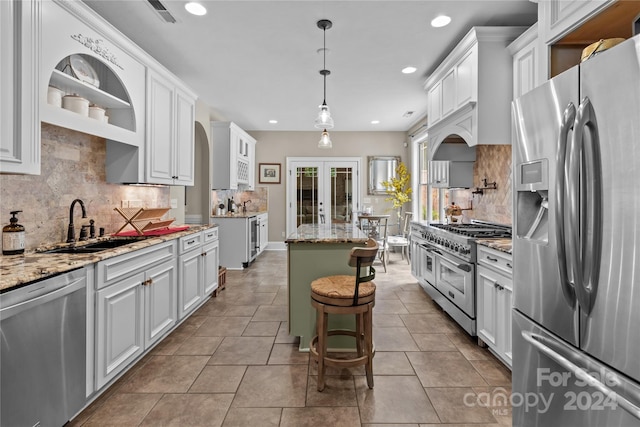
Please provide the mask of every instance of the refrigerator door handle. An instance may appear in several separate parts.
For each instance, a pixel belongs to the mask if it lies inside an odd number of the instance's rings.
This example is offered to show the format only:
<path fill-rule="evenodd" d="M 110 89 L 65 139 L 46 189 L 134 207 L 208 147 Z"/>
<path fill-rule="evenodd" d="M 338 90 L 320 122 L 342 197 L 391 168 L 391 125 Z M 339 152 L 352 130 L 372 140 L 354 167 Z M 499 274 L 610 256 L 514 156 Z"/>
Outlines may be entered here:
<path fill-rule="evenodd" d="M 580 104 L 575 121 L 573 138 L 580 144 L 583 158 L 584 172 L 582 176 L 581 185 L 584 189 L 580 198 L 580 224 L 582 224 L 582 242 L 581 246 L 582 281 L 576 283 L 576 291 L 578 300 L 582 309 L 589 315 L 593 307 L 597 291 L 602 239 L 602 178 L 599 135 L 597 123 L 593 106 L 589 98 L 585 97 Z M 585 138 L 585 129 L 589 132 L 589 137 Z"/>
<path fill-rule="evenodd" d="M 556 178 L 555 201 L 555 213 L 557 249 L 557 255 L 559 260 L 560 278 L 561 286 L 565 300 L 571 308 L 575 307 L 576 298 L 574 286 L 569 281 L 567 268 L 568 260 L 566 252 L 566 235 L 564 225 L 564 216 L 566 201 L 567 187 L 568 183 L 566 178 L 567 170 L 566 160 L 568 135 L 572 128 L 575 120 L 576 110 L 574 104 L 570 102 L 565 109 L 560 127 L 558 142 L 558 148 L 556 156 Z"/>
<path fill-rule="evenodd" d="M 525 330 L 521 332 L 522 337 L 539 351 L 567 370 L 572 373 L 575 378 L 582 381 L 601 392 L 636 418 L 640 419 L 640 407 L 637 403 L 632 402 L 622 395 L 625 388 L 621 380 L 612 371 L 604 369 L 604 367 L 595 374 L 606 374 L 601 376 L 605 377 L 605 382 L 611 383 L 615 386 L 615 390 L 609 387 L 585 369 L 572 362 L 569 358 L 578 359 L 585 366 L 589 365 L 587 359 L 579 353 L 571 351 L 571 355 L 564 356 L 559 352 L 571 350 L 562 348 L 562 344 L 558 343 L 554 343 L 554 339 L 537 334 Z"/>
<path fill-rule="evenodd" d="M 576 137 L 578 124 L 580 121 L 581 110 L 578 110 L 573 125 L 573 133 L 571 138 L 567 145 L 567 153 L 564 182 L 564 186 L 566 199 L 565 214 L 567 218 L 565 223 L 568 228 L 565 234 L 566 250 L 569 279 L 577 298 L 578 303 L 582 303 L 579 292 L 579 287 L 583 282 L 583 273 L 581 261 L 581 249 L 580 196 L 581 185 L 580 177 L 582 154 L 582 139 Z"/>

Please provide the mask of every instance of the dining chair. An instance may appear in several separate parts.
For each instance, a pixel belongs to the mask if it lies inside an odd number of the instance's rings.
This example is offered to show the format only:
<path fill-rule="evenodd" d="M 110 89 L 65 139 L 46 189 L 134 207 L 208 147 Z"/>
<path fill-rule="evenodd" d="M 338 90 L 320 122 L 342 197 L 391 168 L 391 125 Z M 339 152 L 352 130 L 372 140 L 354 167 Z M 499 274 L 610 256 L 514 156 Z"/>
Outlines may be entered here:
<path fill-rule="evenodd" d="M 406 212 L 404 216 L 401 235 L 396 235 L 388 236 L 387 243 L 389 248 L 401 248 L 401 256 L 403 260 L 405 257 L 405 250 L 406 252 L 406 259 L 408 264 L 410 263 L 409 252 L 409 247 L 410 243 L 409 240 L 410 222 L 412 218 L 412 212 Z"/>
<path fill-rule="evenodd" d="M 389 251 L 388 238 L 388 220 L 391 215 L 367 215 L 359 217 L 361 221 L 360 224 L 361 228 L 370 238 L 375 239 L 378 245 L 378 256 L 383 266 L 385 273 L 387 272 L 388 256 Z"/>

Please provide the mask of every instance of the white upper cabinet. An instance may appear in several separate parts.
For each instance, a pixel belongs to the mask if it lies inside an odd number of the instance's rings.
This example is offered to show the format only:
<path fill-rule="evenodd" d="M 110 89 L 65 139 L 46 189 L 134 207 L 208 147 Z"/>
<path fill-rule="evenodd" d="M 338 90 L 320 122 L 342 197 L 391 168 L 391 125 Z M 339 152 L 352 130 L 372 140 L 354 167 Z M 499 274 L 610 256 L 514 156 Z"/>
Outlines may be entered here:
<path fill-rule="evenodd" d="M 194 132 L 196 95 L 166 69 L 82 2 L 75 0 L 42 1 L 41 36 L 42 42 L 40 67 L 36 81 L 40 121 L 104 138 L 108 141 L 106 168 L 108 182 L 193 185 L 194 175 Z M 47 96 L 50 87 L 61 90 L 63 95 L 76 95 L 105 110 L 107 119 L 95 119 L 86 114 L 63 108 L 60 104 L 49 100 Z M 9 3 L 40 4 L 39 0 Z M 40 143 L 38 122 L 38 148 Z"/>
<path fill-rule="evenodd" d="M 211 122 L 213 154 L 213 166 L 212 189 L 245 189 L 252 190 L 255 186 L 255 148 L 256 140 L 239 127 L 234 122 L 221 122 L 216 121 Z"/>
<path fill-rule="evenodd" d="M 547 0 L 539 2 L 539 22 L 543 23 L 540 29 L 542 38 L 544 42 L 550 44 L 556 41 L 585 22 L 590 18 L 615 2 L 615 0 Z"/>
<path fill-rule="evenodd" d="M 30 1 L 0 1 L 0 54 L 2 58 L 0 65 L 0 173 L 31 174 L 40 175 L 40 136 L 38 76 L 41 50 L 40 41 L 41 2 L 37 0 Z"/>
<path fill-rule="evenodd" d="M 42 56 L 39 85 L 40 93 L 40 117 L 42 121 L 141 148 L 144 144 L 145 96 L 145 67 L 134 55 L 138 48 L 88 8 L 79 2 L 43 1 L 42 6 Z M 50 86 L 62 90 L 63 96 L 75 94 L 106 110 L 108 121 L 100 120 L 48 103 L 47 94 Z"/>
<path fill-rule="evenodd" d="M 147 176 L 145 181 L 149 183 L 177 185 L 194 185 L 194 160 L 195 142 L 194 138 L 195 110 L 195 95 L 179 87 L 178 83 L 149 68 L 147 78 Z"/>
<path fill-rule="evenodd" d="M 446 137 L 453 134 L 462 136 L 469 146 L 481 144 L 510 144 L 510 103 L 512 99 L 512 57 L 506 49 L 507 45 L 524 31 L 524 27 L 473 27 L 463 39 L 428 78 L 424 86 L 428 96 L 428 122 L 430 149 L 432 154 Z"/>
<path fill-rule="evenodd" d="M 473 187 L 473 162 L 461 161 L 429 161 L 428 182 L 433 188 L 469 188 Z"/>
<path fill-rule="evenodd" d="M 540 80 L 538 54 L 538 26 L 535 24 L 509 45 L 508 49 L 513 56 L 513 99 L 516 99 L 533 89 L 543 82 Z"/>

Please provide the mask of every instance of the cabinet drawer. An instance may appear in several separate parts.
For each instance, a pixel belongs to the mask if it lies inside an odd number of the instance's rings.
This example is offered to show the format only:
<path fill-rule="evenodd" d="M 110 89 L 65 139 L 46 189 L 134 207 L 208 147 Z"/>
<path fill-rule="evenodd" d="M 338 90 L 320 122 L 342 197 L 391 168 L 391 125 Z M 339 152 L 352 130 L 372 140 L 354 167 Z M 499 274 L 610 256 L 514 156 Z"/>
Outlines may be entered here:
<path fill-rule="evenodd" d="M 218 240 L 218 228 L 216 227 L 214 228 L 208 229 L 203 231 L 202 233 L 203 237 L 203 243 L 207 243 L 213 241 Z"/>
<path fill-rule="evenodd" d="M 477 260 L 479 265 L 483 265 L 501 272 L 511 277 L 512 275 L 512 266 L 513 266 L 511 253 L 510 254 L 480 245 L 477 245 Z"/>
<path fill-rule="evenodd" d="M 203 240 L 203 233 L 195 233 L 185 236 L 181 237 L 178 244 L 179 248 L 179 253 L 182 254 L 197 248 L 201 247 Z"/>
<path fill-rule="evenodd" d="M 161 262 L 174 259 L 176 255 L 175 245 L 174 241 L 170 241 L 111 258 L 98 262 L 96 270 L 97 274 L 96 287 L 100 289 L 113 283 L 119 281 L 152 265 Z"/>

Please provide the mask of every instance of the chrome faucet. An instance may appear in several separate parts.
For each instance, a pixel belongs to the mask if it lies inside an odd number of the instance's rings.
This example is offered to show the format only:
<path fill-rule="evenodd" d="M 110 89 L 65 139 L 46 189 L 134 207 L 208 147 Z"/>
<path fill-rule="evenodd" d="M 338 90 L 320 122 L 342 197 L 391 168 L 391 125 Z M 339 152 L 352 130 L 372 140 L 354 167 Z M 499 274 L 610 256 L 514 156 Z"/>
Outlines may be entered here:
<path fill-rule="evenodd" d="M 69 217 L 69 222 L 67 238 L 67 243 L 75 242 L 75 234 L 73 216 L 75 204 L 78 203 L 80 204 L 82 212 L 82 218 L 87 218 L 85 206 L 82 200 L 78 199 L 74 199 L 70 206 Z"/>

